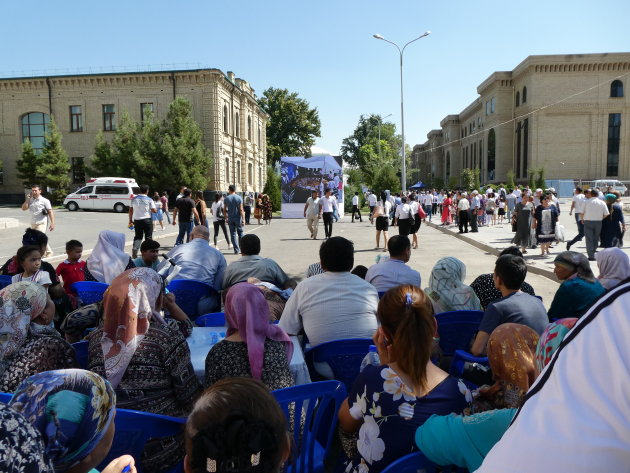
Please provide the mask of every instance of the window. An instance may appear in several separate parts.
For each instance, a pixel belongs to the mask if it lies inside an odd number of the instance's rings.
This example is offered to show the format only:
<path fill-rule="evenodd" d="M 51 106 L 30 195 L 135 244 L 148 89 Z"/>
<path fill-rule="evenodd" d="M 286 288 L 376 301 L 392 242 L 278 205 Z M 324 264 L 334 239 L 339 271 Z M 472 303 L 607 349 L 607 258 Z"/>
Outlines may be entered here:
<path fill-rule="evenodd" d="M 446 156 L 446 171 L 445 173 L 446 179 L 447 181 L 450 177 L 450 153 L 451 152 L 447 151 Z"/>
<path fill-rule="evenodd" d="M 252 123 L 251 116 L 248 116 L 247 121 L 247 138 L 250 142 L 252 138 Z"/>
<path fill-rule="evenodd" d="M 235 135 L 236 137 L 240 137 L 240 119 L 239 114 L 237 111 L 235 114 Z"/>
<path fill-rule="evenodd" d="M 140 104 L 141 112 L 141 122 L 143 122 L 150 117 L 152 117 L 154 112 L 153 103 L 142 103 Z"/>
<path fill-rule="evenodd" d="M 515 98 L 515 105 L 517 108 L 520 104 L 520 94 L 517 90 Z"/>
<path fill-rule="evenodd" d="M 611 84 L 611 90 L 610 97 L 616 98 L 617 97 L 622 97 L 624 96 L 623 91 L 623 85 L 622 81 L 618 80 L 614 80 Z"/>
<path fill-rule="evenodd" d="M 522 92 L 522 102 L 524 105 L 527 101 L 527 89 L 524 85 Z"/>
<path fill-rule="evenodd" d="M 482 169 L 483 167 L 483 142 L 484 141 L 480 140 L 478 146 L 479 164 L 479 168 Z M 481 176 L 484 174 L 480 173 L 480 177 Z"/>
<path fill-rule="evenodd" d="M 262 166 L 259 166 L 258 183 L 258 191 L 261 192 L 263 191 L 262 178 Z"/>
<path fill-rule="evenodd" d="M 72 157 L 72 178 L 74 184 L 85 183 L 85 165 L 83 157 Z"/>
<path fill-rule="evenodd" d="M 609 114 L 608 135 L 607 166 L 606 176 L 614 177 L 618 176 L 619 159 L 620 139 L 621 117 L 621 113 L 615 113 L 613 114 Z"/>
<path fill-rule="evenodd" d="M 248 184 L 251 185 L 253 184 L 253 164 L 248 164 Z"/>
<path fill-rule="evenodd" d="M 82 106 L 78 105 L 70 106 L 70 132 L 82 132 L 83 130 L 82 110 Z"/>
<path fill-rule="evenodd" d="M 522 128 L 522 123 L 518 122 L 516 130 L 516 178 L 521 178 L 521 156 Z"/>
<path fill-rule="evenodd" d="M 258 140 L 258 146 L 261 146 L 261 130 L 260 123 L 258 123 L 258 137 L 257 142 Z"/>
<path fill-rule="evenodd" d="M 230 180 L 229 173 L 229 158 L 226 158 L 225 161 L 225 180 L 226 184 L 229 184 Z"/>
<path fill-rule="evenodd" d="M 241 161 L 237 161 L 237 167 L 236 172 L 237 170 L 237 175 L 235 181 L 238 183 L 242 182 L 241 181 Z"/>
<path fill-rule="evenodd" d="M 84 187 L 75 193 L 79 194 L 91 194 L 93 190 L 93 186 L 86 186 L 88 187 Z"/>
<path fill-rule="evenodd" d="M 489 110 L 490 102 L 488 101 L 486 101 L 485 106 L 485 113 L 487 117 L 490 113 Z"/>
<path fill-rule="evenodd" d="M 116 131 L 115 110 L 115 105 L 111 104 L 107 104 L 102 106 L 103 110 L 103 131 Z"/>
<path fill-rule="evenodd" d="M 495 146 L 496 140 L 495 133 L 494 129 L 491 129 L 488 134 L 487 145 L 487 180 L 491 181 L 494 180 L 495 170 Z"/>
<path fill-rule="evenodd" d="M 128 194 L 128 187 L 124 186 L 96 186 L 95 193 L 99 195 L 123 195 Z"/>
<path fill-rule="evenodd" d="M 0 185 L 2 185 L 4 184 L 3 173 L 3 161 L 0 161 Z"/>
<path fill-rule="evenodd" d="M 523 177 L 527 177 L 528 161 L 528 117 L 523 122 Z"/>
<path fill-rule="evenodd" d="M 224 105 L 223 110 L 223 131 L 226 133 L 228 133 L 228 116 L 227 107 L 228 106 Z"/>
<path fill-rule="evenodd" d="M 37 112 L 33 112 L 25 115 L 21 118 L 22 130 L 22 142 L 29 140 L 36 153 L 40 153 L 44 147 L 46 141 L 45 136 L 48 131 L 48 127 L 50 122 L 50 118 L 48 114 Z"/>
<path fill-rule="evenodd" d="M 492 98 L 491 101 L 491 113 L 495 113 L 496 102 L 496 98 Z"/>

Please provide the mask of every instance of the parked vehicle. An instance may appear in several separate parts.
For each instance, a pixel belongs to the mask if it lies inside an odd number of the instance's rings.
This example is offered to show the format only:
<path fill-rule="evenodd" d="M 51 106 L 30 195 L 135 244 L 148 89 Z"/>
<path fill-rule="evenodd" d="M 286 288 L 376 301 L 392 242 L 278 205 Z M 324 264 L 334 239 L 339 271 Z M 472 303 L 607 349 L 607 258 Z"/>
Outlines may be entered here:
<path fill-rule="evenodd" d="M 87 210 L 113 210 L 119 213 L 128 211 L 131 199 L 140 191 L 135 179 L 130 178 L 110 177 L 100 177 L 91 179 L 87 182 L 85 186 L 70 194 L 64 200 L 63 204 L 69 211 L 75 211 L 80 209 Z"/>
<path fill-rule="evenodd" d="M 626 185 L 618 180 L 610 179 L 601 179 L 593 182 L 593 187 L 597 187 L 604 192 L 610 188 L 610 190 L 614 190 L 619 192 L 623 195 L 628 191 Z"/>

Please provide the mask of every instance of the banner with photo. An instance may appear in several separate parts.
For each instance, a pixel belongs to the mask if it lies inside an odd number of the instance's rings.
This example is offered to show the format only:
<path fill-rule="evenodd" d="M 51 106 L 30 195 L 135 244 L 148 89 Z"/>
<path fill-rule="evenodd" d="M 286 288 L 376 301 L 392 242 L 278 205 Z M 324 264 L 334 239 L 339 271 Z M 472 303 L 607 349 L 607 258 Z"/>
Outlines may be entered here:
<path fill-rule="evenodd" d="M 326 189 L 331 189 L 336 199 L 341 216 L 343 212 L 343 177 L 341 157 L 334 157 L 330 155 L 320 155 L 309 157 L 281 157 L 282 195 L 282 218 L 303 218 L 304 205 L 315 189 L 322 197 Z"/>

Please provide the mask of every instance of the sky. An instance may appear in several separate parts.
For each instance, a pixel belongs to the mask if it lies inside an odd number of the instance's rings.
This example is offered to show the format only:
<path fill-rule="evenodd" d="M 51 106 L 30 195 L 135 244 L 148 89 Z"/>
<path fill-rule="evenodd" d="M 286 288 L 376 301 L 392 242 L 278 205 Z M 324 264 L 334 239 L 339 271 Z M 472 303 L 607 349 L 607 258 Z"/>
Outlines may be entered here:
<path fill-rule="evenodd" d="M 374 0 L 242 0 L 235 2 L 208 0 L 110 0 L 104 3 L 69 0 L 51 1 L 33 0 L 27 3 L 5 2 L 0 20 L 0 77 L 38 75 L 44 70 L 51 74 L 130 70 L 212 67 L 231 72 L 248 81 L 260 96 L 267 87 L 287 88 L 316 107 L 323 127 L 315 145 L 337 155 L 343 139 L 353 133 L 361 114 L 390 115 L 400 132 L 400 79 L 399 54 L 395 47 L 372 37 L 376 32 L 401 46 L 430 29 L 431 35 L 410 45 L 404 52 L 405 141 L 411 146 L 426 142 L 426 136 L 446 115 L 459 113 L 477 97 L 476 87 L 494 71 L 513 69 L 529 55 L 622 52 L 630 52 L 630 2 L 623 0 L 531 0 L 527 2 L 484 0 L 470 1 Z"/>

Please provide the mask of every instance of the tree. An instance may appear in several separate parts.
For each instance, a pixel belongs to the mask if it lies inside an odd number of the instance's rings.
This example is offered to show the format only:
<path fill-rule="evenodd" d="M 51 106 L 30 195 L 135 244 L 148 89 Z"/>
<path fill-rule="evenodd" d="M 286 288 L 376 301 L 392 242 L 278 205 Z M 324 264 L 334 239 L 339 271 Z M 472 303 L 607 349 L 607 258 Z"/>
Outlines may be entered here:
<path fill-rule="evenodd" d="M 362 148 L 367 144 L 371 144 L 377 156 L 393 162 L 395 159 L 399 159 L 399 153 L 402 142 L 400 136 L 395 134 L 396 129 L 394 124 L 390 122 L 383 122 L 381 116 L 376 114 L 372 114 L 368 116 L 361 115 L 358 123 L 353 133 L 342 141 L 341 154 L 344 161 L 351 167 L 361 167 L 367 164 L 369 156 L 361 152 Z M 379 140 L 379 127 L 380 129 L 380 143 Z"/>
<path fill-rule="evenodd" d="M 516 184 L 514 178 L 515 178 L 515 174 L 513 170 L 509 170 L 507 173 L 507 188 L 510 189 L 516 189 Z"/>
<path fill-rule="evenodd" d="M 528 175 L 529 177 L 528 182 L 529 188 L 533 190 L 534 189 L 536 188 L 536 177 L 537 171 L 535 168 L 532 168 L 528 169 Z"/>
<path fill-rule="evenodd" d="M 475 188 L 475 172 L 471 169 L 463 169 L 461 172 L 461 178 L 464 190 L 471 191 Z"/>
<path fill-rule="evenodd" d="M 52 201 L 57 202 L 62 202 L 68 192 L 68 188 L 70 184 L 70 177 L 69 175 L 71 168 L 68 155 L 62 145 L 62 136 L 58 129 L 55 121 L 51 116 L 48 132 L 46 135 L 45 144 L 41 154 L 41 162 L 40 166 L 42 177 L 40 184 L 46 189 L 51 188 L 50 195 Z"/>
<path fill-rule="evenodd" d="M 270 199 L 272 206 L 273 211 L 280 210 L 281 206 L 281 178 L 274 170 L 273 166 L 268 165 L 266 174 L 267 179 L 263 191 L 263 193 L 268 195 Z"/>
<path fill-rule="evenodd" d="M 42 159 L 41 158 L 41 153 L 37 154 L 32 146 L 30 140 L 26 139 L 22 145 L 21 150 L 21 158 L 17 160 L 16 164 L 17 170 L 17 177 L 22 180 L 23 187 L 27 188 L 34 184 L 38 184 L 43 185 L 39 182 L 42 177 L 41 170 Z"/>
<path fill-rule="evenodd" d="M 138 153 L 140 150 L 139 139 L 139 135 L 141 128 L 138 123 L 131 118 L 127 111 L 123 110 L 117 127 L 110 145 L 105 139 L 102 132 L 99 132 L 96 138 L 94 158 L 93 158 L 89 173 L 97 175 L 131 177 L 138 179 L 143 175 L 142 170 L 138 164 Z"/>
<path fill-rule="evenodd" d="M 401 184 L 400 179 L 396 173 L 396 169 L 390 164 L 385 164 L 375 175 L 372 182 L 371 187 L 375 192 L 379 193 L 385 190 L 389 190 L 393 193 L 400 192 L 401 188 Z"/>
<path fill-rule="evenodd" d="M 545 174 L 545 170 L 544 166 L 543 166 L 538 169 L 538 176 L 536 182 L 536 188 L 539 188 L 544 190 L 547 186 L 546 187 Z"/>
<path fill-rule="evenodd" d="M 271 87 L 264 91 L 262 97 L 258 100 L 259 106 L 270 116 L 267 125 L 267 165 L 274 165 L 283 156 L 311 156 L 310 148 L 315 144 L 315 138 L 321 135 L 321 125 L 317 108 L 311 108 L 307 101 L 299 97 L 297 93 Z"/>

